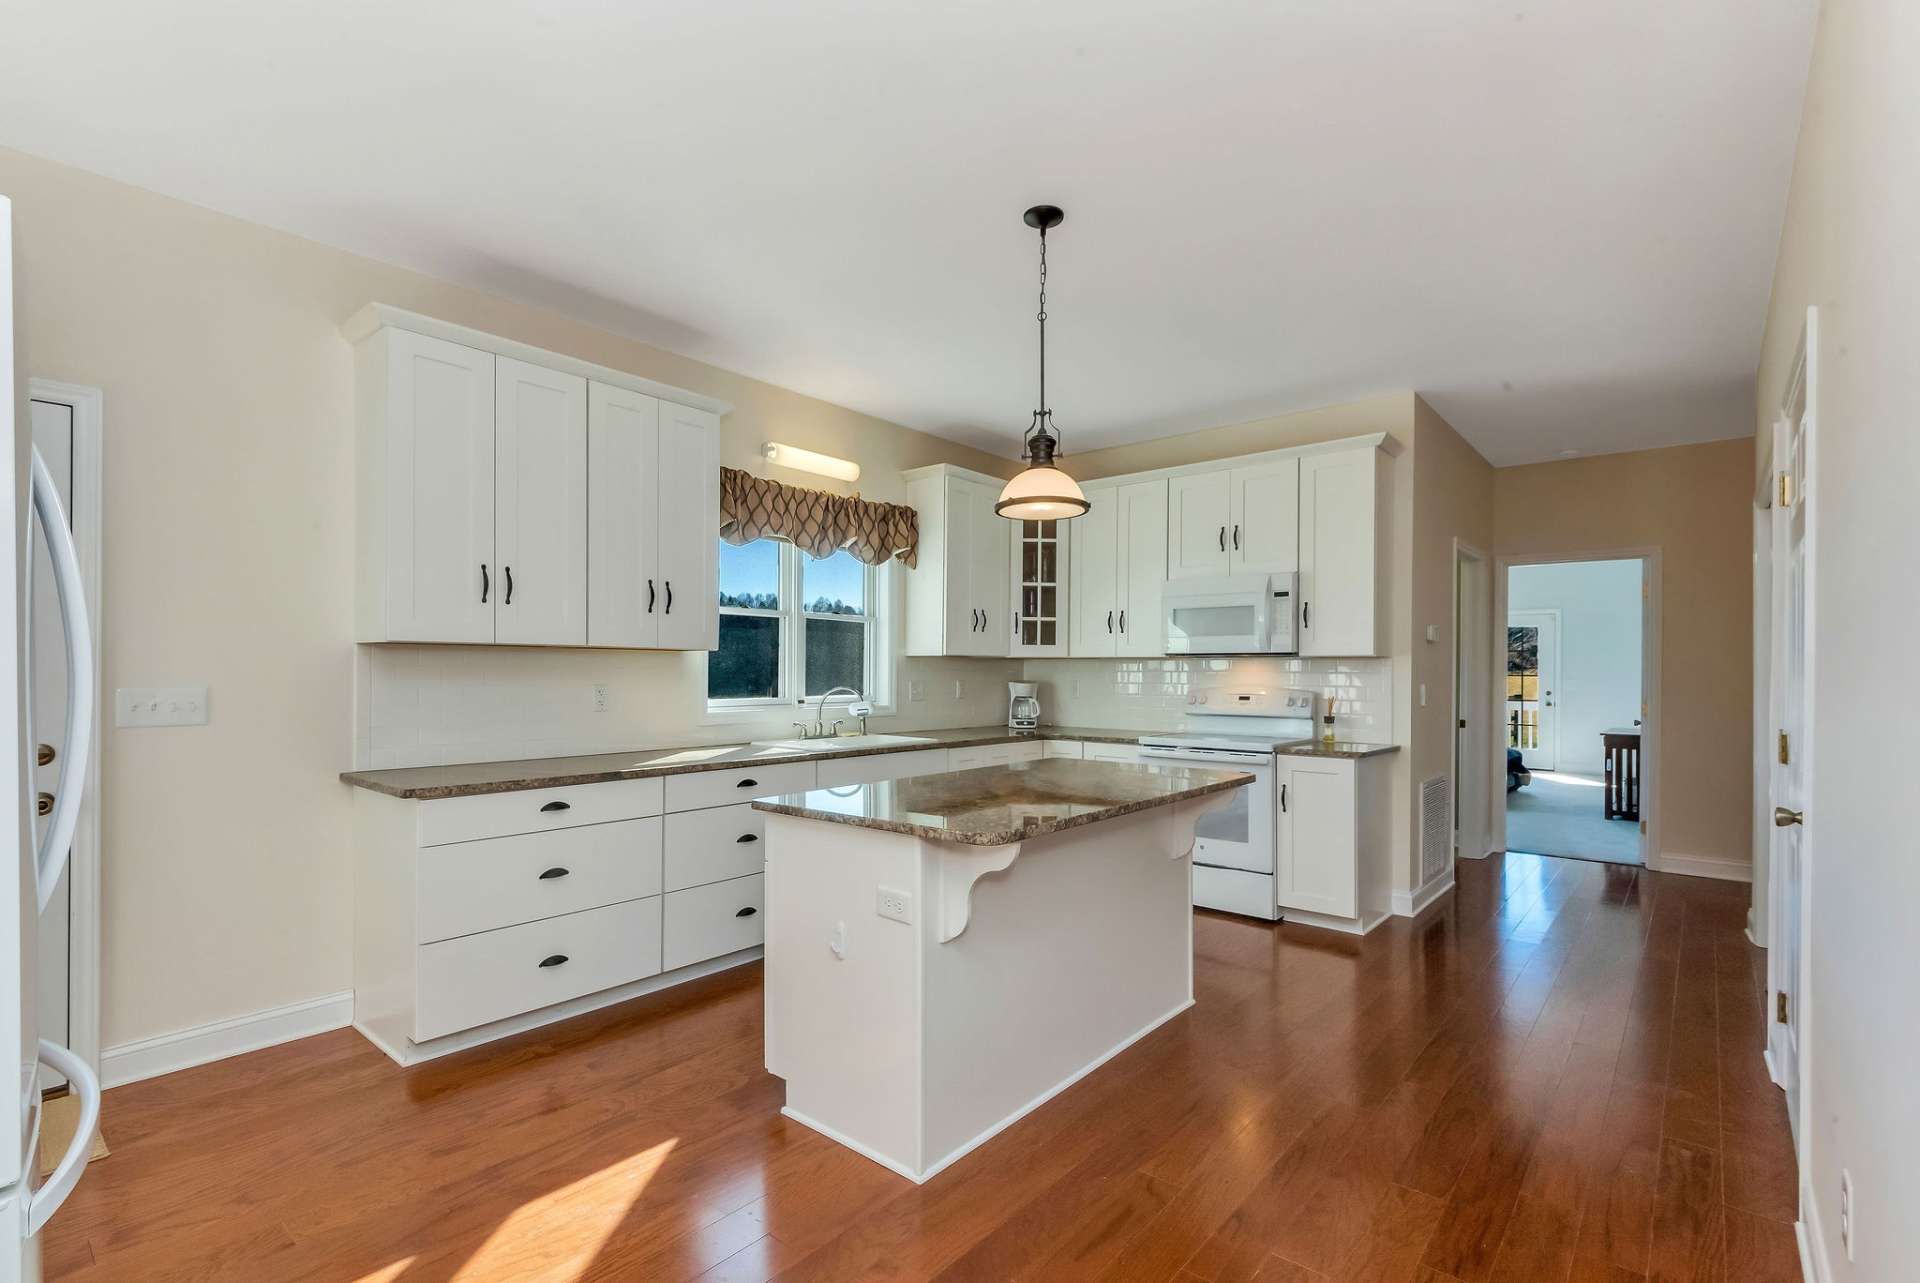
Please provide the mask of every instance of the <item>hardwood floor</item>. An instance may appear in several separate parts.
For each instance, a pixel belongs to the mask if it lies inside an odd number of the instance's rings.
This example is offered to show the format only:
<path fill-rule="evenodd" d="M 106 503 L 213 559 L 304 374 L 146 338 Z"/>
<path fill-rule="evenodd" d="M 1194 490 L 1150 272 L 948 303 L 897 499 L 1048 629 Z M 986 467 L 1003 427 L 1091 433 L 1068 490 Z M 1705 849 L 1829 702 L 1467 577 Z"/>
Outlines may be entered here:
<path fill-rule="evenodd" d="M 114 1144 L 46 1232 L 52 1280 L 323 1280 L 332 1283 L 489 1283 L 496 1280 L 1146 1280 L 1152 1283 L 1797 1281 L 1794 1162 L 1781 1099 L 1762 1066 L 1764 957 L 1743 938 L 1746 887 L 1518 854 L 1460 865 L 1458 891 L 1416 923 L 1397 918 L 1365 940 L 1203 914 L 1197 923 L 1196 1007 L 920 1188 L 780 1117 L 781 1085 L 760 1067 L 760 969 L 750 966 L 496 1046 L 403 1072 L 348 1030 L 109 1092 L 105 1111 Z"/>

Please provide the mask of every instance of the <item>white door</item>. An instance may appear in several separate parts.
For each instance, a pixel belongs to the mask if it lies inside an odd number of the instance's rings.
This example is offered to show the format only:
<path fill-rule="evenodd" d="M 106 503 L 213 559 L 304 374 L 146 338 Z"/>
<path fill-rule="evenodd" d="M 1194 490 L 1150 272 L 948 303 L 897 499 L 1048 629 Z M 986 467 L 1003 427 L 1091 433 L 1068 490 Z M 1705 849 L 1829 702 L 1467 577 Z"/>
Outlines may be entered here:
<path fill-rule="evenodd" d="M 1234 469 L 1228 474 L 1230 491 L 1228 547 L 1231 573 L 1289 573 L 1299 568 L 1299 460 L 1292 457 L 1260 465 Z"/>
<path fill-rule="evenodd" d="M 1346 917 L 1357 915 L 1357 824 L 1354 762 L 1346 759 L 1283 758 L 1280 827 L 1280 867 L 1276 898 L 1282 907 Z"/>
<path fill-rule="evenodd" d="M 1228 574 L 1232 556 L 1229 548 L 1230 508 L 1230 473 L 1224 469 L 1199 474 L 1173 477 L 1168 484 L 1168 577 L 1175 579 Z"/>
<path fill-rule="evenodd" d="M 719 488 L 718 416 L 707 411 L 664 402 L 660 403 L 658 512 L 659 570 L 662 586 L 658 644 L 662 649 L 711 650 L 718 646 L 716 541 L 718 536 Z"/>
<path fill-rule="evenodd" d="M 1090 505 L 1088 512 L 1068 524 L 1073 572 L 1070 581 L 1072 604 L 1069 623 L 1072 637 L 1071 652 L 1074 657 L 1111 657 L 1117 654 L 1120 568 L 1118 488 L 1087 486 L 1083 491 Z"/>
<path fill-rule="evenodd" d="M 1299 559 L 1302 656 L 1366 656 L 1376 654 L 1375 450 L 1369 449 L 1310 454 L 1300 459 L 1299 494 Z"/>
<path fill-rule="evenodd" d="M 1118 490 L 1122 570 L 1117 653 L 1122 656 L 1165 656 L 1164 586 L 1167 576 L 1169 514 L 1167 481 L 1128 484 Z"/>
<path fill-rule="evenodd" d="M 67 686 L 65 635 L 51 560 L 36 523 L 29 523 L 33 546 L 31 626 L 32 668 L 32 745 L 36 796 L 52 797 L 66 763 L 64 735 Z M 40 917 L 38 997 L 40 1036 L 63 1046 L 70 1041 L 70 873 L 63 870 L 53 898 Z M 45 462 L 71 521 L 73 409 L 71 405 L 36 400 L 31 403 L 33 441 Z M 43 1087 L 63 1084 L 65 1079 L 50 1069 L 43 1072 Z M 47 821 L 36 815 L 33 833 L 37 842 Z M 79 787 L 82 778 L 76 773 L 69 785 Z"/>
<path fill-rule="evenodd" d="M 1520 749 L 1529 770 L 1557 770 L 1558 726 L 1555 708 L 1560 655 L 1558 610 L 1511 610 L 1508 622 L 1506 711 L 1508 746 Z"/>
<path fill-rule="evenodd" d="M 496 607 L 494 640 L 501 643 L 584 645 L 587 639 L 587 414 L 586 379 L 497 356 L 495 410 L 495 542 L 500 581 Z"/>
<path fill-rule="evenodd" d="M 373 640 L 469 643 L 493 642 L 496 565 L 494 561 L 495 393 L 494 356 L 440 339 L 389 329 L 387 355 L 386 634 Z"/>
<path fill-rule="evenodd" d="M 944 655 L 963 656 L 977 654 L 982 621 L 978 602 L 973 591 L 974 556 L 972 503 L 974 498 L 972 485 L 962 478 L 947 476 L 943 479 L 940 499 L 943 546 L 946 633 Z"/>
<path fill-rule="evenodd" d="M 651 648 L 659 645 L 660 591 L 658 512 L 653 498 L 658 492 L 658 442 L 659 402 L 650 396 L 594 381 L 588 384 L 588 645 Z"/>

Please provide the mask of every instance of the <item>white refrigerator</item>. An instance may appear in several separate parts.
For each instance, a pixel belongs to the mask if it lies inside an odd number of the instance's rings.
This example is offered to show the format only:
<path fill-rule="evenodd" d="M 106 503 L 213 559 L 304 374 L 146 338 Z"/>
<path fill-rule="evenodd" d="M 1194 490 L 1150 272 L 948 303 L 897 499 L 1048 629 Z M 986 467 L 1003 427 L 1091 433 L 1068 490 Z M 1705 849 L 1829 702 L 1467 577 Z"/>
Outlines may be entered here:
<path fill-rule="evenodd" d="M 91 648 L 77 562 L 59 496 L 32 446 L 25 377 L 19 367 L 14 312 L 14 262 L 11 202 L 0 195 L 0 423 L 8 428 L 0 455 L 0 509 L 7 517 L 0 550 L 0 722 L 12 732 L 0 738 L 0 840 L 12 865 L 0 878 L 0 925 L 12 938 L 0 946 L 0 1066 L 12 1070 L 11 1100 L 0 1090 L 8 1121 L 0 1126 L 0 1283 L 34 1283 L 41 1278 L 39 1232 L 80 1179 L 98 1126 L 101 1087 L 90 1067 L 70 1050 L 41 1039 L 36 1008 L 39 916 L 60 879 L 70 849 L 84 781 L 92 723 Z M 65 718 L 67 759 L 49 809 L 37 826 L 33 788 L 35 711 L 30 707 L 29 658 L 32 538 L 44 538 L 55 578 L 67 646 L 68 706 L 39 712 L 40 721 Z M 41 1078 L 44 1066 L 63 1074 L 80 1103 L 80 1122 L 71 1144 L 48 1176 L 41 1179 L 35 1157 L 41 1119 Z"/>

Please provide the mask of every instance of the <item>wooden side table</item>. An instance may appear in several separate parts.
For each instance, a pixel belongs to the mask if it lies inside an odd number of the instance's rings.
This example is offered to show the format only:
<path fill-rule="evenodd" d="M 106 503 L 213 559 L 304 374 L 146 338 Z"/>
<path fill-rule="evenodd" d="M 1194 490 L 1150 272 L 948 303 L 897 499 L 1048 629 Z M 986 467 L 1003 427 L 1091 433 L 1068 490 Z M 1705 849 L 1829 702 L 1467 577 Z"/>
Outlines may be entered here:
<path fill-rule="evenodd" d="M 1637 727 L 1608 729 L 1602 733 L 1605 764 L 1604 813 L 1606 819 L 1639 820 L 1640 814 L 1641 733 Z"/>

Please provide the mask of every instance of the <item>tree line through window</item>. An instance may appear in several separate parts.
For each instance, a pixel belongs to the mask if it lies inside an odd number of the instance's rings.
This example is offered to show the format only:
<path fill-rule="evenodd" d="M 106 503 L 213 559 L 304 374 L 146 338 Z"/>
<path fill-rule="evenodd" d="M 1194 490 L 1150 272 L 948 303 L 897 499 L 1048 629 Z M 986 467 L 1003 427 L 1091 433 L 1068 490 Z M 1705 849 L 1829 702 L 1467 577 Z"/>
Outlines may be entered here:
<path fill-rule="evenodd" d="M 871 693 L 873 654 L 871 630 L 875 593 L 874 570 L 844 551 L 815 560 L 784 541 L 764 539 L 737 546 L 721 542 L 719 561 L 719 647 L 708 656 L 708 699 L 714 704 L 769 703 L 814 696 L 840 685 Z"/>

